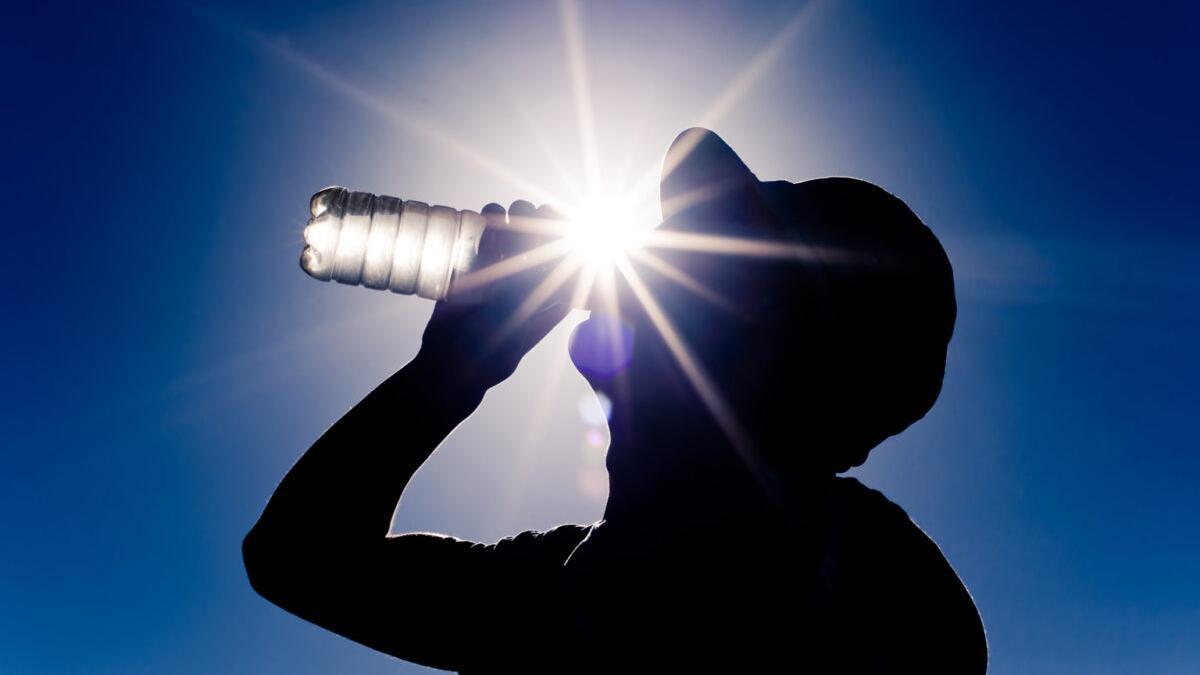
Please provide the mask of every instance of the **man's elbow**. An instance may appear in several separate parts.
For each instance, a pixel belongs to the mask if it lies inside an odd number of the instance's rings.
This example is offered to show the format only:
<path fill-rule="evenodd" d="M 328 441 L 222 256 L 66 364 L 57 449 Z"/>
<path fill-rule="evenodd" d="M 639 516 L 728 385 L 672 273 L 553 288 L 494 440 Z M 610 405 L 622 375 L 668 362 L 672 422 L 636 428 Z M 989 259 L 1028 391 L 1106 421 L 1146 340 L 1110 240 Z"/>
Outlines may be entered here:
<path fill-rule="evenodd" d="M 259 595 L 277 605 L 283 606 L 287 603 L 288 589 L 293 585 L 289 581 L 289 566 L 285 561 L 287 556 L 281 545 L 268 534 L 264 534 L 257 525 L 245 537 L 242 544 L 242 558 L 250 585 Z"/>
<path fill-rule="evenodd" d="M 316 546 L 310 540 L 272 531 L 259 524 L 245 536 L 242 546 L 243 562 L 250 585 L 263 598 L 291 613 L 307 618 L 313 608 L 324 603 L 336 580 L 344 577 L 344 571 L 338 563 L 325 554 L 329 546 Z"/>

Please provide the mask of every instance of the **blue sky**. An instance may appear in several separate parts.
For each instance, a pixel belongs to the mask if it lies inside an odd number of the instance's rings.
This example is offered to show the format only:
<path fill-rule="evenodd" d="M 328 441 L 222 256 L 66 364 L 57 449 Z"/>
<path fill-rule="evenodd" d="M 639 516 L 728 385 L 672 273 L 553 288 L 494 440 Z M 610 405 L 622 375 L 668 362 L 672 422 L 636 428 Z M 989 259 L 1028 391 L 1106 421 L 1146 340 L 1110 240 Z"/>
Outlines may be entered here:
<path fill-rule="evenodd" d="M 46 3 L 11 17 L 5 42 L 9 275 L 0 298 L 5 319 L 0 360 L 7 384 L 0 392 L 0 670 L 7 673 L 418 672 L 293 619 L 253 595 L 243 576 L 237 546 L 283 472 L 328 424 L 415 352 L 429 302 L 312 281 L 297 268 L 307 196 L 331 183 L 465 208 L 515 200 L 530 183 L 555 194 L 583 171 L 578 107 L 559 3 L 265 3 L 252 6 L 133 2 L 113 7 Z M 721 133 L 763 179 L 851 175 L 877 182 L 906 200 L 942 238 L 955 267 L 961 309 L 942 398 L 927 419 L 877 450 L 857 475 L 899 503 L 941 546 L 976 598 L 988 630 L 994 673 L 1173 673 L 1200 670 L 1200 460 L 1196 438 L 1200 281 L 1197 277 L 1197 10 L 1114 6 L 968 8 L 963 4 L 827 2 L 819 3 L 581 3 L 576 10 L 600 169 L 617 178 L 654 168 L 677 131 L 702 120 Z M 522 529 L 598 518 L 604 498 L 593 479 L 602 459 L 587 443 L 586 386 L 565 362 L 565 327 L 555 332 L 422 469 L 402 505 L 396 526 L 491 540 Z M 479 157 L 492 158 L 522 180 L 508 180 Z"/>

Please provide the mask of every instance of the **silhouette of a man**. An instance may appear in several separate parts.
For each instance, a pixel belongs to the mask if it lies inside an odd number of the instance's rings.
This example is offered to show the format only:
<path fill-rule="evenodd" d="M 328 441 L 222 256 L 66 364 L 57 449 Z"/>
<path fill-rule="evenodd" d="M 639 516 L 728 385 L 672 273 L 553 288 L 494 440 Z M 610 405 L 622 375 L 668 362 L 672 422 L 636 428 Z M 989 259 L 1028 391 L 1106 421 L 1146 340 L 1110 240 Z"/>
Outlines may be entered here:
<path fill-rule="evenodd" d="M 655 329 L 653 315 L 623 292 L 619 307 L 627 338 L 612 352 L 613 318 L 594 315 L 573 333 L 570 355 L 595 389 L 611 398 L 610 497 L 601 522 L 522 533 L 489 545 L 425 533 L 389 536 L 392 513 L 409 479 L 445 437 L 479 405 L 487 389 L 509 377 L 525 353 L 565 316 L 566 309 L 551 306 L 496 344 L 499 329 L 528 290 L 516 287 L 483 305 L 436 307 L 417 357 L 370 394 L 325 433 L 288 473 L 243 545 L 252 587 L 289 612 L 368 646 L 410 661 L 459 672 L 705 672 L 984 673 L 987 659 L 983 628 L 972 599 L 935 544 L 883 495 L 837 473 L 864 462 L 870 450 L 926 414 L 940 390 L 956 310 L 950 264 L 936 239 L 905 204 L 873 184 L 834 177 L 800 183 L 760 182 L 718 136 L 692 128 L 676 139 L 666 157 L 661 195 L 665 232 L 738 238 L 744 250 L 747 240 L 791 245 L 794 255 L 728 255 L 701 249 L 660 253 L 673 266 L 708 287 L 711 294 L 643 272 L 674 332 Z M 517 201 L 508 218 L 550 217 L 550 211 Z M 677 338 L 690 349 L 683 363 L 672 351 Z M 506 214 L 492 204 L 484 213 L 495 222 Z"/>

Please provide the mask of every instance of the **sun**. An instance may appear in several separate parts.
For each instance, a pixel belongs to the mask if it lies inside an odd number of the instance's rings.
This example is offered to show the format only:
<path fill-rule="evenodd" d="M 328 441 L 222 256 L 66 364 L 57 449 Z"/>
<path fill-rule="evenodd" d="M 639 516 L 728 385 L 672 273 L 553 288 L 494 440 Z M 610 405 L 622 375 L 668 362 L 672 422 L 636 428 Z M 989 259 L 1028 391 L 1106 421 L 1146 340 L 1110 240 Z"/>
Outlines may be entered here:
<path fill-rule="evenodd" d="M 552 269 L 498 331 L 497 340 L 519 327 L 564 289 L 571 286 L 569 307 L 580 308 L 598 306 L 617 314 L 618 281 L 631 289 L 634 302 L 641 306 L 691 383 L 735 446 L 743 446 L 741 430 L 714 382 L 709 378 L 640 275 L 639 268 L 653 272 L 659 283 L 674 283 L 720 304 L 728 301 L 654 252 L 662 249 L 763 258 L 801 259 L 815 254 L 809 248 L 788 243 L 655 229 L 661 219 L 657 190 L 661 169 L 656 162 L 624 189 L 609 189 L 605 177 L 610 175 L 600 156 L 584 55 L 582 22 L 576 0 L 561 0 L 561 8 L 570 79 L 580 131 L 580 155 L 588 187 L 583 198 L 563 200 L 541 181 L 525 177 L 411 110 L 400 108 L 285 44 L 234 24 L 237 37 L 305 74 L 330 91 L 382 117 L 388 123 L 520 190 L 523 197 L 560 208 L 563 226 L 548 241 L 527 252 L 471 272 L 459 281 L 464 288 L 479 287 L 544 264 Z M 734 107 L 801 30 L 820 1 L 806 3 L 693 121 L 696 126 L 712 127 Z M 317 270 L 322 263 L 319 251 L 332 250 L 334 232 L 325 227 L 311 227 L 305 232 L 306 242 L 316 250 L 305 252 L 305 270 Z M 223 30 L 229 27 L 212 14 L 199 15 Z M 576 181 L 569 181 L 569 192 L 576 197 Z M 564 166 L 551 155 L 548 165 Z M 838 253 L 824 252 L 822 261 Z"/>
<path fill-rule="evenodd" d="M 571 255 L 575 257 L 585 266 L 595 272 L 602 273 L 611 271 L 618 261 L 644 245 L 650 226 L 640 220 L 637 206 L 629 194 L 614 190 L 599 189 L 594 191 L 576 204 L 565 208 L 565 235 Z"/>

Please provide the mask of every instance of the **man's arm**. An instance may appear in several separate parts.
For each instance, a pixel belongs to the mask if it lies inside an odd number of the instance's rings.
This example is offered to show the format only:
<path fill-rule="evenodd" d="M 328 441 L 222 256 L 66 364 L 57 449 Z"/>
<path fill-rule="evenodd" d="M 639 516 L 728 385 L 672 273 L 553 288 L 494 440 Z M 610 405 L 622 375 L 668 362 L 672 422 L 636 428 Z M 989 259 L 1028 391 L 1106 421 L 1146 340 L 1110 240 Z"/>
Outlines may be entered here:
<path fill-rule="evenodd" d="M 390 521 L 399 497 L 414 473 L 447 434 L 473 411 L 482 398 L 482 391 L 447 388 L 436 383 L 435 364 L 420 356 L 382 384 L 324 434 L 296 464 L 280 484 L 258 522 L 244 540 L 243 555 L 250 582 L 258 593 L 291 613 L 367 645 L 404 658 L 414 658 L 398 641 L 419 642 L 433 637 L 412 634 L 424 624 L 403 625 L 402 618 L 424 619 L 429 610 L 428 601 L 418 595 L 405 599 L 410 588 L 454 582 L 456 562 L 470 551 L 470 543 L 424 535 L 389 538 Z M 449 667 L 448 663 L 419 659 L 430 665 Z M 450 627 L 432 625 L 444 632 Z"/>
<path fill-rule="evenodd" d="M 423 534 L 389 537 L 392 514 L 408 481 L 441 441 L 477 408 L 488 388 L 508 377 L 526 352 L 565 316 L 566 308 L 544 309 L 515 330 L 500 332 L 523 297 L 528 283 L 514 284 L 487 304 L 462 307 L 439 303 L 426 329 L 419 356 L 377 388 L 328 430 L 288 472 L 242 546 L 250 583 L 261 595 L 296 615 L 383 652 L 436 667 L 458 668 L 456 642 L 478 633 L 473 603 L 486 602 L 504 572 L 495 563 L 494 548 L 447 537 Z M 504 211 L 494 206 L 483 211 L 495 233 L 503 226 Z M 518 202 L 512 209 L 514 217 L 534 217 L 532 206 Z M 497 239 L 485 237 L 486 253 L 493 254 Z"/>
<path fill-rule="evenodd" d="M 463 384 L 447 387 L 448 378 L 431 357 L 420 355 L 380 385 L 319 438 L 284 477 L 246 542 L 249 549 L 259 540 L 305 539 L 352 547 L 387 537 L 396 504 L 411 477 L 455 426 L 468 417 L 482 400 L 485 388 Z"/>

